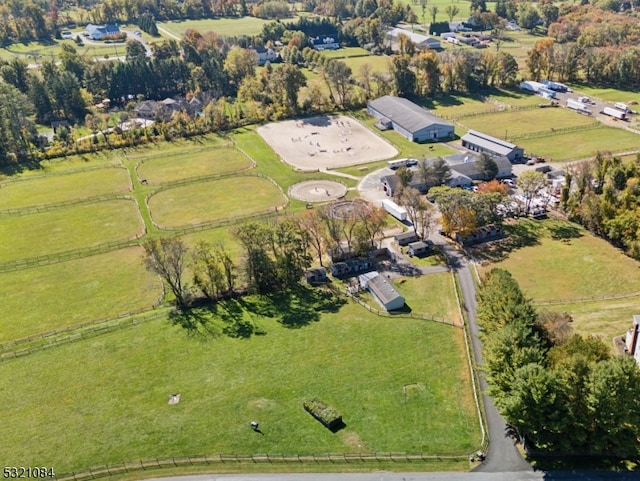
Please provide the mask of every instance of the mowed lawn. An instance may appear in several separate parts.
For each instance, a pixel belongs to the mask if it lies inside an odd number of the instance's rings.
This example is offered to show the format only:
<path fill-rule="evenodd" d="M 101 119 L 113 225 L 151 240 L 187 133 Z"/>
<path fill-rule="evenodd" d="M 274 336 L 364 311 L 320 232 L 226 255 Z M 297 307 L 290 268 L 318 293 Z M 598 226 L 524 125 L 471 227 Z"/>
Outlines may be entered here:
<path fill-rule="evenodd" d="M 551 135 L 530 139 L 517 140 L 517 144 L 524 148 L 526 152 L 537 154 L 557 162 L 590 158 L 594 156 L 597 151 L 610 151 L 614 153 L 640 149 L 640 135 L 618 128 L 602 126 L 588 130 Z"/>
<path fill-rule="evenodd" d="M 15 209 L 43 205 L 48 205 L 67 202 L 116 193 L 123 193 L 131 191 L 131 182 L 127 170 L 123 168 L 105 168 L 89 170 L 73 173 L 20 179 L 0 186 L 0 210 Z"/>
<path fill-rule="evenodd" d="M 640 263 L 628 257 L 604 240 L 593 235 L 578 225 L 562 221 L 550 219 L 542 222 L 536 226 L 534 221 L 524 220 L 519 221 L 533 226 L 532 231 L 537 237 L 536 244 L 514 250 L 502 261 L 484 266 L 480 269 L 485 272 L 494 267 L 504 268 L 512 273 L 525 293 L 536 301 L 574 300 L 580 298 L 628 293 L 640 291 Z M 571 232 L 570 237 L 562 239 L 563 232 Z"/>
<path fill-rule="evenodd" d="M 0 457 L 18 464 L 54 466 L 58 474 L 106 464 L 205 453 L 323 453 L 393 451 L 466 454 L 477 448 L 481 437 L 473 405 L 460 328 L 420 320 L 379 318 L 351 302 L 335 313 L 323 313 L 318 321 L 297 329 L 286 328 L 275 320 L 252 314 L 250 319 L 267 333 L 247 339 L 190 336 L 167 320 L 150 322 L 0 364 L 0 388 L 4 393 L 3 421 L 0 425 Z M 316 395 L 342 414 L 346 427 L 334 435 L 303 410 L 302 402 Z M 250 431 L 249 421 L 258 420 L 264 436 Z M 167 399 L 173 393 L 181 393 L 181 403 L 168 406 Z"/>
<path fill-rule="evenodd" d="M 159 28 L 164 28 L 180 38 L 188 30 L 193 29 L 201 33 L 214 32 L 222 37 L 228 36 L 247 35 L 258 35 L 262 30 L 262 26 L 268 21 L 254 17 L 245 17 L 241 18 L 224 18 L 210 19 L 158 22 L 157 24 Z"/>
<path fill-rule="evenodd" d="M 434 316 L 458 323 L 460 322 L 459 314 L 456 301 L 453 281 L 450 272 L 443 272 L 415 277 L 405 278 L 393 281 L 395 286 L 401 294 L 405 297 L 406 305 L 411 308 L 411 313 L 429 315 Z"/>
<path fill-rule="evenodd" d="M 131 200 L 111 200 L 108 201 L 68 206 L 45 212 L 18 216 L 5 217 L 0 224 L 0 262 L 10 261 L 93 247 L 112 242 L 130 239 L 143 233 L 144 227 L 136 203 Z"/>
<path fill-rule="evenodd" d="M 152 196 L 147 200 L 153 221 L 161 228 L 174 228 L 182 226 L 194 225 L 262 213 L 287 204 L 287 199 L 279 188 L 266 178 L 253 176 L 239 176 L 195 183 L 160 191 Z"/>
<path fill-rule="evenodd" d="M 569 313 L 573 320 L 572 326 L 575 332 L 585 335 L 592 335 L 600 337 L 609 346 L 613 346 L 612 339 L 617 336 L 624 336 L 626 332 L 632 325 L 632 316 L 638 313 L 638 307 L 640 296 L 629 298 L 603 301 L 566 304 L 557 304 L 545 306 L 538 306 L 538 310 L 543 309 L 552 311 Z"/>
<path fill-rule="evenodd" d="M 191 154 L 196 156 L 205 151 L 218 147 L 233 147 L 232 142 L 227 138 L 217 134 L 208 134 L 203 136 L 198 136 L 186 139 L 175 139 L 170 142 L 162 141 L 140 145 L 133 148 L 126 148 L 121 151 L 127 159 L 132 160 L 144 161 L 161 157 L 168 157 Z"/>
<path fill-rule="evenodd" d="M 559 108 L 548 108 L 544 109 L 536 108 L 536 109 L 516 111 L 507 111 L 465 118 L 460 121 L 467 128 L 481 131 L 487 134 L 501 138 L 519 136 L 536 133 L 544 133 L 553 134 L 554 130 L 581 126 L 592 125 L 596 123 L 591 117 L 577 114 L 569 109 Z"/>
<path fill-rule="evenodd" d="M 204 151 L 161 157 L 142 163 L 137 169 L 137 174 L 140 179 L 146 179 L 149 184 L 159 184 L 193 178 L 230 173 L 248 169 L 252 167 L 253 163 L 246 155 L 236 149 L 230 148 L 219 148 Z"/>
<path fill-rule="evenodd" d="M 2 300 L 3 314 L 0 318 L 0 343 L 79 324 L 90 321 L 114 316 L 152 306 L 162 295 L 162 287 L 159 279 L 144 268 L 142 248 L 132 247 L 97 255 L 19 271 L 0 273 L 0 289 L 3 293 Z"/>

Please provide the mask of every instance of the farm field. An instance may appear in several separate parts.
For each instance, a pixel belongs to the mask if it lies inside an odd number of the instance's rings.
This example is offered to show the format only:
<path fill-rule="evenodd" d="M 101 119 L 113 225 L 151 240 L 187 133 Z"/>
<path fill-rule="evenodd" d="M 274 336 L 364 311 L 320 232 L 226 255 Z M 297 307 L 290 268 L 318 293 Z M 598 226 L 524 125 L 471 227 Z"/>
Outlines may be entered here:
<path fill-rule="evenodd" d="M 327 50 L 321 51 L 321 54 L 328 58 L 334 58 L 341 59 L 351 57 L 366 56 L 370 56 L 370 52 L 365 49 L 360 47 L 345 47 L 335 50 Z"/>
<path fill-rule="evenodd" d="M 154 158 L 138 165 L 136 171 L 139 179 L 145 179 L 150 184 L 160 184 L 207 176 L 220 175 L 250 169 L 253 165 L 252 160 L 235 148 L 218 148 L 203 151 L 186 153 Z"/>
<path fill-rule="evenodd" d="M 361 69 L 363 65 L 368 64 L 371 68 L 372 73 L 388 73 L 391 65 L 389 58 L 383 56 L 369 55 L 367 56 L 360 56 L 341 59 L 345 64 L 351 68 L 354 78 L 359 78 Z"/>
<path fill-rule="evenodd" d="M 241 176 L 194 183 L 183 186 L 162 190 L 148 198 L 148 204 L 154 223 L 160 228 L 175 228 L 183 226 L 195 225 L 246 216 L 270 211 L 287 204 L 287 199 L 277 186 L 266 178 L 253 176 Z M 250 202 L 242 201 L 236 196 L 228 194 L 233 193 L 250 193 Z"/>
<path fill-rule="evenodd" d="M 526 152 L 535 154 L 556 162 L 592 158 L 596 151 L 612 151 L 613 153 L 638 150 L 640 143 L 640 135 L 618 128 L 601 126 L 596 128 L 566 133 L 562 133 L 534 138 L 518 140 L 518 144 L 524 148 Z"/>
<path fill-rule="evenodd" d="M 142 248 L 132 247 L 93 256 L 17 271 L 0 273 L 0 288 L 3 293 L 3 315 L 0 321 L 0 343 L 103 318 L 111 317 L 151 306 L 162 296 L 162 287 L 159 279 L 144 268 Z"/>
<path fill-rule="evenodd" d="M 65 43 L 69 45 L 75 46 L 79 54 L 86 57 L 95 58 L 122 56 L 126 53 L 124 44 L 115 45 L 111 44 L 95 44 L 83 46 L 77 46 L 73 40 L 54 40 L 45 42 L 15 43 L 0 49 L 0 59 L 8 61 L 14 58 L 19 58 L 23 60 L 27 63 L 40 63 L 44 60 L 56 60 L 61 50 L 61 45 Z"/>
<path fill-rule="evenodd" d="M 569 307 L 577 304 L 582 299 L 638 292 L 640 283 L 640 263 L 627 257 L 604 240 L 594 236 L 576 224 L 550 219 L 539 223 L 522 219 L 514 226 L 508 228 L 511 234 L 513 245 L 525 245 L 505 252 L 503 259 L 483 264 L 480 268 L 481 274 L 497 266 L 510 271 L 526 295 L 535 302 L 554 301 L 563 303 L 543 307 L 553 310 L 565 310 L 573 315 Z M 609 307 L 613 308 L 617 305 L 627 305 L 628 299 L 579 303 L 574 329 L 588 334 L 609 335 L 619 327 L 610 328 L 609 323 L 616 319 L 617 315 L 606 314 L 603 324 L 592 322 Z M 630 322 L 630 316 L 635 312 L 629 312 L 622 320 L 622 324 Z M 490 257 L 484 252 L 484 258 Z"/>
<path fill-rule="evenodd" d="M 259 315 L 256 310 L 269 311 L 259 300 L 248 299 L 239 314 L 266 333 L 249 339 L 236 339 L 225 336 L 190 336 L 165 320 L 153 321 L 1 364 L 0 388 L 5 391 L 5 420 L 0 427 L 0 436 L 13 442 L 0 445 L 0 458 L 55 466 L 58 473 L 125 461 L 203 453 L 294 453 L 400 451 L 439 453 L 469 453 L 480 443 L 480 433 L 471 398 L 460 328 L 420 320 L 380 318 L 350 303 L 300 328 L 290 329 L 276 319 Z M 316 395 L 342 413 L 346 427 L 334 435 L 303 410 L 302 401 Z M 250 419 L 259 419 L 264 437 L 251 432 L 247 424 Z M 179 405 L 166 405 L 169 394 L 181 393 Z M 223 312 L 238 316 L 238 306 L 228 306 Z M 214 321 L 219 329 L 226 324 L 219 318 Z"/>
<path fill-rule="evenodd" d="M 557 129 L 594 125 L 598 125 L 597 121 L 587 116 L 579 115 L 572 111 L 562 108 L 549 108 L 543 109 L 538 108 L 513 112 L 508 111 L 475 116 L 462 119 L 461 122 L 466 128 L 478 130 L 495 137 L 504 138 L 506 133 L 508 138 L 517 138 L 531 134 L 545 133 L 551 135 Z"/>
<path fill-rule="evenodd" d="M 131 200 L 110 200 L 100 202 L 61 207 L 47 212 L 5 217 L 0 225 L 0 238 L 4 240 L 0 245 L 0 262 L 11 261 L 59 253 L 73 250 L 93 247 L 112 242 L 127 240 L 143 234 L 144 230 L 136 203 Z M 25 236 L 26 231 L 30 235 Z"/>
<path fill-rule="evenodd" d="M 262 26 L 268 21 L 253 17 L 245 17 L 241 18 L 224 18 L 193 20 L 175 21 L 157 22 L 158 28 L 163 28 L 180 38 L 187 30 L 194 29 L 201 33 L 214 32 L 222 37 L 228 36 L 247 35 L 258 35 L 262 30 Z"/>
<path fill-rule="evenodd" d="M 46 175 L 38 177 L 26 177 L 20 180 L 5 183 L 0 185 L 0 211 L 6 208 L 17 209 L 28 207 L 68 202 L 117 193 L 125 193 L 131 191 L 131 182 L 127 170 L 123 168 L 105 168 L 88 170 L 71 174 L 55 175 Z"/>
<path fill-rule="evenodd" d="M 613 88 L 600 87 L 596 87 L 580 83 L 574 83 L 569 85 L 575 90 L 586 96 L 597 98 L 609 102 L 620 102 L 627 103 L 635 101 L 640 103 L 640 92 Z M 634 109 L 633 105 L 629 106 Z"/>
<path fill-rule="evenodd" d="M 420 313 L 430 315 L 460 324 L 460 318 L 454 292 L 454 285 L 450 272 L 444 272 L 414 277 L 409 277 L 394 281 L 394 285 L 405 298 L 407 306 L 411 308 L 411 313 Z M 377 302 L 371 305 L 377 308 Z"/>

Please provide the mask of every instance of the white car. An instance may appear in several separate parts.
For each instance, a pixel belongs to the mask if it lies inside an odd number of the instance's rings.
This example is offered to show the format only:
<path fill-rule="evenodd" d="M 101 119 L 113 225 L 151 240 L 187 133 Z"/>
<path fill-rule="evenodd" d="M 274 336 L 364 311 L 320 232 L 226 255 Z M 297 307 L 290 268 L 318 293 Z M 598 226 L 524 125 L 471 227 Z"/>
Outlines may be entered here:
<path fill-rule="evenodd" d="M 63 30 L 62 32 L 61 30 L 61 37 L 64 39 L 71 39 L 73 38 L 73 34 L 71 31 L 67 30 Z"/>

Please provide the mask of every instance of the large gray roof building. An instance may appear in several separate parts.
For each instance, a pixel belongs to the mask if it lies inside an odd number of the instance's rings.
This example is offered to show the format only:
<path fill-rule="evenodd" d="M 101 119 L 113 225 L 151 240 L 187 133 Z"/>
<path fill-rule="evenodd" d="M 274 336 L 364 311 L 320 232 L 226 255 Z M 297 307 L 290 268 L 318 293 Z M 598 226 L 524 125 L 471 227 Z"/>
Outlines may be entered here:
<path fill-rule="evenodd" d="M 482 153 L 486 153 L 494 157 L 504 156 L 512 162 L 522 160 L 524 153 L 523 149 L 514 144 L 498 138 L 493 137 L 483 133 L 474 130 L 470 130 L 462 138 L 462 146 L 470 150 Z"/>
<path fill-rule="evenodd" d="M 373 295 L 380 305 L 387 311 L 401 309 L 405 303 L 405 299 L 385 277 L 379 274 L 372 273 L 368 276 L 361 276 L 360 280 Z"/>
<path fill-rule="evenodd" d="M 391 125 L 393 129 L 408 139 L 415 142 L 436 141 L 443 139 L 449 139 L 454 137 L 454 126 L 407 99 L 388 95 L 368 102 L 367 113 L 380 120 L 381 125 Z"/>

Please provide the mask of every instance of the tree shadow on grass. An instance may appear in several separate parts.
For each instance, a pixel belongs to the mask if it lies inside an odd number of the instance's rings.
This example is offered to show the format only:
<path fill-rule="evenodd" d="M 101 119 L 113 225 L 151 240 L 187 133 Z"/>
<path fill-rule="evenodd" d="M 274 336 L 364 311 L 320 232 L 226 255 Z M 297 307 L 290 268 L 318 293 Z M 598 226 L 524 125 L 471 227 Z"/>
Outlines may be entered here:
<path fill-rule="evenodd" d="M 540 225 L 531 221 L 517 221 L 504 227 L 507 235 L 501 240 L 478 245 L 469 250 L 476 260 L 490 262 L 498 262 L 507 258 L 511 252 L 529 246 L 539 245 L 542 234 L 542 229 Z"/>
<path fill-rule="evenodd" d="M 290 328 L 301 328 L 313 322 L 319 321 L 321 313 L 336 313 L 347 302 L 344 298 L 336 295 L 328 289 L 316 288 L 312 288 L 304 285 L 300 285 L 290 290 L 270 296 L 280 316 L 278 321 L 284 326 Z"/>
<path fill-rule="evenodd" d="M 220 330 L 212 321 L 208 308 L 192 308 L 190 309 L 177 309 L 169 313 L 169 319 L 172 324 L 183 328 L 189 336 L 198 336 L 203 338 L 210 337 L 218 337 L 220 334 Z"/>
<path fill-rule="evenodd" d="M 551 223 L 545 226 L 550 236 L 554 240 L 559 240 L 564 242 L 568 242 L 572 239 L 579 238 L 583 236 L 581 229 L 574 225 L 564 222 L 559 223 Z"/>

